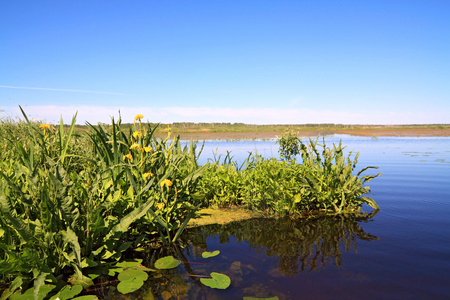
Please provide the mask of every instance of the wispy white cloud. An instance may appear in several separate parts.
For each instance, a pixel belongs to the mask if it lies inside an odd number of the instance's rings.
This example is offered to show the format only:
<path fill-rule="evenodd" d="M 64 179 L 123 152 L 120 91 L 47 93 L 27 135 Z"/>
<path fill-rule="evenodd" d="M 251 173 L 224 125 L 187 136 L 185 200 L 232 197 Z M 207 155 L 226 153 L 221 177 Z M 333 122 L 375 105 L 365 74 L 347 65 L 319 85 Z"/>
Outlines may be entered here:
<path fill-rule="evenodd" d="M 111 92 L 99 91 L 84 90 L 72 89 L 60 89 L 52 88 L 32 87 L 26 87 L 12 86 L 8 86 L 0 85 L 0 88 L 18 89 L 37 90 L 53 91 L 66 92 L 88 93 L 97 94 L 119 95 L 123 95 L 125 96 L 127 94 Z"/>
<path fill-rule="evenodd" d="M 93 106 L 29 106 L 23 107 L 25 111 L 30 117 L 52 123 L 58 123 L 61 115 L 65 123 L 69 123 L 77 111 L 77 124 L 83 124 L 87 121 L 94 124 L 98 122 L 110 123 L 112 116 L 117 120 L 120 112 L 123 122 L 133 122 L 135 114 L 143 114 L 146 121 L 155 122 L 169 123 L 176 122 L 221 122 L 257 124 L 295 124 L 318 123 L 351 124 L 429 124 L 450 123 L 450 112 L 446 111 L 436 112 L 414 112 L 362 111 L 356 112 L 325 110 L 296 109 L 280 108 L 237 108 L 215 107 L 115 107 Z M 0 111 L 4 109 L 3 113 L 13 117 L 22 115 L 18 107 L 0 106 Z"/>

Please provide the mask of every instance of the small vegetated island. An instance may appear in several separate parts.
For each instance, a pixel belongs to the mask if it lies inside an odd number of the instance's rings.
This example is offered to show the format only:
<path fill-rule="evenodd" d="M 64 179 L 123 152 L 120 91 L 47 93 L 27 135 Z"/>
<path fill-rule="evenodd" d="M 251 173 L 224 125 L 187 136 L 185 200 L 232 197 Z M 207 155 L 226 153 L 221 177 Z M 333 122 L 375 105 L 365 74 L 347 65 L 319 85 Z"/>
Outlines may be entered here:
<path fill-rule="evenodd" d="M 358 154 L 344 154 L 343 145 L 325 146 L 325 140 L 309 139 L 304 143 L 294 132 L 287 132 L 278 139 L 280 159 L 251 154 L 240 166 L 228 156 L 223 160 L 199 165 L 198 158 L 201 150 L 197 143 L 192 141 L 185 147 L 178 137 L 172 137 L 169 128 L 165 138 L 155 138 L 155 126 L 142 122 L 143 116 L 137 115 L 132 126 L 123 127 L 120 120 L 101 125 L 87 124 L 88 131 L 74 130 L 76 114 L 70 126 L 54 126 L 30 121 L 22 110 L 25 121 L 1 121 L 0 126 L 1 154 L 0 167 L 0 299 L 98 299 L 87 292 L 97 284 L 114 281 L 119 292 L 125 294 L 137 291 L 155 270 L 177 267 L 180 261 L 172 256 L 155 257 L 151 265 L 144 266 L 134 253 L 145 251 L 149 247 L 169 247 L 175 244 L 189 222 L 200 208 L 217 207 L 239 207 L 273 216 L 308 217 L 325 214 L 365 214 L 361 209 L 364 203 L 378 211 L 376 202 L 367 196 L 371 189 L 364 185 L 380 174 L 363 176 L 364 171 L 377 167 L 356 168 Z M 222 289 L 228 287 L 230 283 L 226 275 L 213 272 L 200 282 L 206 286 Z M 205 258 L 220 254 L 205 252 Z"/>

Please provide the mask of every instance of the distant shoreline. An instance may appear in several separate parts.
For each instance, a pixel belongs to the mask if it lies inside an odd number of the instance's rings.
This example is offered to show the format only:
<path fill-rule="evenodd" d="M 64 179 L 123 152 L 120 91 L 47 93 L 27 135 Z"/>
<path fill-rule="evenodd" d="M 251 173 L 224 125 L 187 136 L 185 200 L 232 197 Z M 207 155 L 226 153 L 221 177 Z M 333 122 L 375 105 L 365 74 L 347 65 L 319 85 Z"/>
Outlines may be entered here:
<path fill-rule="evenodd" d="M 377 128 L 339 129 L 313 130 L 301 130 L 297 131 L 299 137 L 323 136 L 337 134 L 345 134 L 357 136 L 373 136 L 377 137 L 381 136 L 402 137 L 431 137 L 435 136 L 446 137 L 450 137 L 450 128 L 412 128 L 390 127 L 379 127 Z M 206 131 L 198 132 L 179 132 L 174 131 L 172 135 L 180 135 L 181 139 L 205 140 L 228 139 L 268 139 L 275 138 L 282 135 L 284 131 L 253 131 L 231 132 L 210 132 Z M 155 136 L 162 137 L 167 136 L 167 133 L 156 133 Z"/>

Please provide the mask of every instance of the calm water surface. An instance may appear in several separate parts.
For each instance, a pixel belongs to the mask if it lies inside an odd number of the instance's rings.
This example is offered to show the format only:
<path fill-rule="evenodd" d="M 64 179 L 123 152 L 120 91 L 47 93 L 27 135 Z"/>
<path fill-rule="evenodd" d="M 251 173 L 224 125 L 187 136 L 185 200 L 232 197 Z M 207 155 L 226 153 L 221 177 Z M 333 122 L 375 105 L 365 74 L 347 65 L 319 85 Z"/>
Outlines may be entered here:
<path fill-rule="evenodd" d="M 364 219 L 334 217 L 300 222 L 288 219 L 280 220 L 253 220 L 222 226 L 215 225 L 187 232 L 184 238 L 190 244 L 182 252 L 186 264 L 177 273 L 181 283 L 170 292 L 182 299 L 242 299 L 246 297 L 277 297 L 281 299 L 450 299 L 450 138 L 406 138 L 382 137 L 375 139 L 368 137 L 333 136 L 325 138 L 328 146 L 342 139 L 347 151 L 354 150 L 360 152 L 358 167 L 378 166 L 383 174 L 369 183 L 374 197 L 381 209 L 377 214 Z M 249 150 L 265 156 L 277 156 L 278 148 L 274 141 L 252 141 L 224 142 L 210 141 L 206 142 L 200 162 L 206 162 L 217 149 L 218 155 L 230 149 L 235 159 L 242 162 L 248 155 Z M 233 280 L 228 290 L 218 290 L 202 287 L 197 278 L 187 274 L 208 274 L 212 272 L 223 272 Z M 200 255 L 204 251 L 220 250 L 221 254 L 206 261 Z M 370 207 L 364 207 L 370 213 Z"/>

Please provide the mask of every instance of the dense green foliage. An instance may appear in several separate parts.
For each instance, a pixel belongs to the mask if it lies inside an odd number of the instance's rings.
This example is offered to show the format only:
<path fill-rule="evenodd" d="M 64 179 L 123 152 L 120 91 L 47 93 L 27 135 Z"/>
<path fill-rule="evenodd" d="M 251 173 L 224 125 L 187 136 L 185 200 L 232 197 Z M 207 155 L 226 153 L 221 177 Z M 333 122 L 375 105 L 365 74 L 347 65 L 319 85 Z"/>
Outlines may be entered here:
<path fill-rule="evenodd" d="M 310 139 L 306 144 L 291 135 L 286 143 L 279 139 L 281 157 L 286 159 L 282 161 L 272 158 L 267 159 L 252 154 L 240 168 L 228 157 L 223 162 L 217 161 L 209 165 L 198 186 L 200 192 L 205 195 L 204 206 L 213 204 L 223 207 L 235 205 L 280 214 L 302 214 L 314 211 L 321 211 L 327 213 L 339 213 L 343 211 L 359 211 L 363 203 L 367 204 L 373 208 L 379 209 L 374 200 L 364 195 L 370 192 L 370 188 L 363 185 L 379 175 L 359 176 L 365 171 L 374 167 L 365 167 L 355 175 L 356 166 L 359 153 L 352 159 L 352 152 L 345 157 L 342 145 L 335 145 L 331 148 L 327 147 L 324 140 L 322 145 L 318 145 L 318 139 L 314 140 Z M 301 153 L 301 163 L 297 162 L 295 154 Z"/>
<path fill-rule="evenodd" d="M 60 274 L 75 274 L 72 281 L 87 286 L 93 283 L 88 275 L 89 267 L 103 265 L 119 260 L 123 252 L 156 238 L 165 243 L 175 242 L 196 210 L 191 204 L 197 178 L 201 175 L 203 168 L 197 165 L 196 146 L 193 142 L 190 146 L 182 148 L 178 139 L 156 139 L 153 135 L 153 128 L 144 126 L 140 121 L 141 115 L 136 116 L 134 128 L 127 131 L 122 130 L 120 122 L 112 122 L 111 126 L 89 126 L 90 131 L 85 134 L 76 134 L 73 130 L 76 117 L 68 130 L 47 125 L 29 122 L 25 114 L 26 122 L 2 122 L 0 126 L 0 139 L 2 150 L 0 165 L 0 280 L 4 282 L 15 281 L 5 293 L 11 292 L 34 281 L 34 295 L 38 295 L 40 289 L 46 281 L 56 284 Z"/>
<path fill-rule="evenodd" d="M 328 213 L 358 212 L 364 203 L 378 209 L 373 199 L 363 196 L 371 190 L 365 184 L 378 175 L 360 176 L 368 167 L 355 174 L 358 155 L 352 159 L 352 153 L 345 157 L 341 143 L 330 148 L 314 139 L 304 143 L 291 132 L 279 139 L 281 160 L 251 154 L 240 167 L 227 155 L 223 163 L 218 160 L 199 167 L 197 144 L 193 142 L 183 148 L 178 137 L 170 138 L 170 127 L 167 128 L 167 138 L 159 139 L 154 136 L 156 126 L 141 123 L 142 115 L 137 115 L 133 124 L 124 128 L 120 120 L 109 125 L 87 125 L 87 130 L 75 130 L 75 115 L 70 126 L 53 126 L 29 121 L 24 112 L 25 121 L 14 122 L 9 120 L 0 122 L 0 145 L 1 149 L 0 170 L 0 287 L 6 288 L 0 298 L 25 296 L 23 291 L 37 299 L 44 293 L 73 293 L 71 286 L 76 289 L 89 287 L 98 275 L 111 275 L 111 267 L 119 272 L 120 290 L 130 292 L 145 281 L 147 269 L 141 266 L 121 267 L 124 251 L 141 247 L 148 243 L 166 245 L 176 242 L 199 206 L 240 206 L 279 215 L 303 215 L 308 212 L 317 211 Z M 130 282 L 136 283 L 131 291 L 124 286 Z"/>

